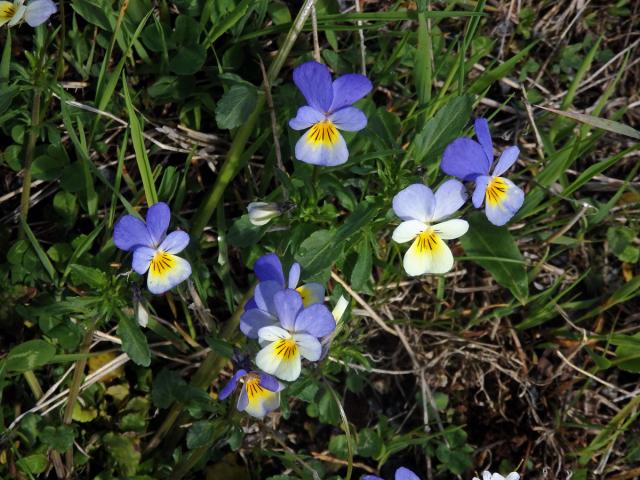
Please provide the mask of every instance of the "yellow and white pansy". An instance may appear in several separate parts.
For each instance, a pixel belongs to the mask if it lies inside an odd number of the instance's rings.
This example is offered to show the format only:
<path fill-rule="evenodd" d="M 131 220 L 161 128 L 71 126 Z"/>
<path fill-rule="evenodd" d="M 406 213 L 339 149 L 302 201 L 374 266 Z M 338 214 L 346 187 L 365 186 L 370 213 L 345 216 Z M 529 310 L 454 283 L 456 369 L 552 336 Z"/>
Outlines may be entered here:
<path fill-rule="evenodd" d="M 147 283 L 149 291 L 155 294 L 162 294 L 188 278 L 192 272 L 189 262 L 176 255 L 186 248 L 189 242 L 189 236 L 186 232 L 178 230 L 166 235 L 170 220 L 170 209 L 164 202 L 159 202 L 149 208 L 146 218 L 146 223 L 131 215 L 126 215 L 119 220 L 114 227 L 114 244 L 120 249 L 133 252 L 132 268 L 140 275 L 144 275 L 148 270 Z"/>
<path fill-rule="evenodd" d="M 31 0 L 25 5 L 25 0 L 16 0 L 13 2 L 0 0 L 0 26 L 6 25 L 10 27 L 14 26 L 23 21 L 33 27 L 37 27 L 45 22 L 58 10 L 52 0 Z"/>
<path fill-rule="evenodd" d="M 468 223 L 461 219 L 443 220 L 455 213 L 464 203 L 467 196 L 463 185 L 458 180 L 448 180 L 442 184 L 435 194 L 427 186 L 420 184 L 413 184 L 398 193 L 393 200 L 393 210 L 403 221 L 393 232 L 393 240 L 398 243 L 413 242 L 404 257 L 403 265 L 406 272 L 413 277 L 427 273 L 440 274 L 450 271 L 453 266 L 453 255 L 444 240 L 448 240 L 458 238 L 466 233 L 469 227 Z"/>
<path fill-rule="evenodd" d="M 273 375 L 282 380 L 293 381 L 300 375 L 302 359 L 317 361 L 321 358 L 322 350 L 320 339 L 331 334 L 336 329 L 336 323 L 333 316 L 326 306 L 317 303 L 305 308 L 299 293 L 291 289 L 277 291 L 273 297 L 278 325 L 268 325 L 258 329 L 258 339 L 262 348 L 257 355 L 256 364 L 263 371 Z"/>
<path fill-rule="evenodd" d="M 285 387 L 273 377 L 265 373 L 253 371 L 249 372 L 243 369 L 239 369 L 233 376 L 220 392 L 218 398 L 223 400 L 230 396 L 236 388 L 238 382 L 244 383 L 237 402 L 237 410 L 246 412 L 252 416 L 259 418 L 263 418 L 268 413 L 278 408 L 280 404 L 280 392 Z"/>

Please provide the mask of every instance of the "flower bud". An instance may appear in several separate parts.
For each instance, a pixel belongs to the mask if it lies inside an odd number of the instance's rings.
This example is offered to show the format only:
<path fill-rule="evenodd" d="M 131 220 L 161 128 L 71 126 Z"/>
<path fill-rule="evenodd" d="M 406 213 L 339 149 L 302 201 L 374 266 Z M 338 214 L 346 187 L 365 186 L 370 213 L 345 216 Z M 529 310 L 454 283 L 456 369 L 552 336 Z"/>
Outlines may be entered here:
<path fill-rule="evenodd" d="M 267 224 L 271 220 L 281 214 L 282 212 L 278 204 L 274 202 L 250 202 L 247 208 L 250 222 L 256 226 L 262 226 Z"/>

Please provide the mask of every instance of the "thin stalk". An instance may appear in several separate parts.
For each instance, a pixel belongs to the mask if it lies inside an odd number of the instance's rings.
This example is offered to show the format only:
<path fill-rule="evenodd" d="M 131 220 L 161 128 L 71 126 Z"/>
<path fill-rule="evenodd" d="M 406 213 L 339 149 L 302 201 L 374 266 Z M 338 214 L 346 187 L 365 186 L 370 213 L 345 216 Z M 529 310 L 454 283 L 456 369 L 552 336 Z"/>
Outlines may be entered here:
<path fill-rule="evenodd" d="M 93 334 L 97 322 L 94 321 L 85 334 L 79 353 L 85 355 L 75 362 L 72 382 L 69 388 L 69 393 L 63 417 L 63 424 L 67 425 L 71 424 L 74 407 L 80 392 L 80 390 L 88 357 L 87 353 L 90 347 Z M 69 476 L 73 473 L 73 445 L 66 451 L 65 458 L 67 471 Z"/>
<path fill-rule="evenodd" d="M 25 156 L 23 184 L 21 196 L 20 209 L 21 217 L 26 224 L 29 209 L 30 195 L 32 179 L 32 174 L 31 169 L 33 161 L 36 144 L 39 132 L 41 96 L 41 91 L 37 85 L 34 92 L 31 115 L 31 123 Z M 21 229 L 20 234 L 21 238 L 24 238 L 25 232 Z"/>
<path fill-rule="evenodd" d="M 194 218 L 191 232 L 194 237 L 199 237 L 210 220 L 228 185 L 240 170 L 243 153 L 245 149 L 245 145 L 254 129 L 255 124 L 265 105 L 265 96 L 260 96 L 254 111 L 246 122 L 238 130 L 214 185 L 205 198 Z M 273 84 L 279 73 L 298 36 L 302 30 L 314 4 L 314 0 L 305 0 L 278 54 L 269 68 L 267 76 L 269 84 Z"/>

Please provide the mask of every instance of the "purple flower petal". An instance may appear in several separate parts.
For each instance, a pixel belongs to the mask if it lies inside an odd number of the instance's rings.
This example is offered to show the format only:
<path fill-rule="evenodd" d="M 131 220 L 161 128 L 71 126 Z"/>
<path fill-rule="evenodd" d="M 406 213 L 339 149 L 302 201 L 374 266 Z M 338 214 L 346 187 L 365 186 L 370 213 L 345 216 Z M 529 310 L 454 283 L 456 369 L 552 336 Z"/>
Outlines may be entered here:
<path fill-rule="evenodd" d="M 50 0 L 31 0 L 26 7 L 24 18 L 27 24 L 34 28 L 46 22 L 50 16 L 56 13 L 57 9 L 54 3 Z"/>
<path fill-rule="evenodd" d="M 352 105 L 353 103 L 367 95 L 371 91 L 373 86 L 370 80 L 362 74 L 347 74 L 337 78 L 333 83 L 333 101 L 330 108 L 330 112 L 335 112 L 344 107 Z"/>
<path fill-rule="evenodd" d="M 325 290 L 323 285 L 319 283 L 315 282 L 311 282 L 303 285 L 295 290 L 301 295 L 303 301 L 303 305 L 307 307 L 315 303 L 322 303 L 324 300 L 324 294 Z"/>
<path fill-rule="evenodd" d="M 347 162 L 349 153 L 344 139 L 340 133 L 336 131 L 335 142 L 331 144 L 323 143 L 315 143 L 311 138 L 312 129 L 309 129 L 297 142 L 295 148 L 295 153 L 296 159 L 312 165 L 327 166 L 336 166 Z"/>
<path fill-rule="evenodd" d="M 522 205 L 524 201 L 524 192 L 512 182 L 505 178 L 499 177 L 507 188 L 503 198 L 496 202 L 486 201 L 485 212 L 487 217 L 490 222 L 497 226 L 501 226 L 505 224 L 515 215 Z"/>
<path fill-rule="evenodd" d="M 488 175 L 491 163 L 483 149 L 479 143 L 467 138 L 458 138 L 448 145 L 444 152 L 441 164 L 441 169 L 447 174 L 458 178 L 462 180 L 473 180 L 479 175 Z"/>
<path fill-rule="evenodd" d="M 168 235 L 162 242 L 159 247 L 159 250 L 165 251 L 171 253 L 176 254 L 180 252 L 186 248 L 189 243 L 190 239 L 189 235 L 185 231 L 177 230 Z"/>
<path fill-rule="evenodd" d="M 382 478 L 377 476 L 371 475 L 366 475 L 362 477 L 362 480 L 383 480 Z"/>
<path fill-rule="evenodd" d="M 244 310 L 245 312 L 249 310 L 258 308 L 256 303 L 254 297 L 252 297 L 245 303 L 244 308 Z"/>
<path fill-rule="evenodd" d="M 276 378 L 268 374 L 260 372 L 259 374 L 260 378 L 260 386 L 272 392 L 276 392 L 280 390 L 280 384 Z"/>
<path fill-rule="evenodd" d="M 261 282 L 268 281 L 275 281 L 284 287 L 285 283 L 284 275 L 282 265 L 277 255 L 273 253 L 269 253 L 260 257 L 255 263 L 253 269 L 257 277 Z"/>
<path fill-rule="evenodd" d="M 293 331 L 298 313 L 303 307 L 302 299 L 296 291 L 291 289 L 285 289 L 275 294 L 274 298 L 275 302 L 275 308 L 277 313 L 277 317 L 282 327 L 287 330 Z"/>
<path fill-rule="evenodd" d="M 245 336 L 254 339 L 258 339 L 258 331 L 263 327 L 275 325 L 277 324 L 277 319 L 270 314 L 257 308 L 252 308 L 254 309 L 247 310 L 241 315 L 240 322 L 240 329 Z"/>
<path fill-rule="evenodd" d="M 115 225 L 113 238 L 115 246 L 122 250 L 129 251 L 137 247 L 142 246 L 153 247 L 153 242 L 146 226 L 143 221 L 131 215 L 124 215 Z"/>
<path fill-rule="evenodd" d="M 359 131 L 366 127 L 367 123 L 367 119 L 364 113 L 358 108 L 349 106 L 336 111 L 329 116 L 329 120 L 333 122 L 338 129 L 346 131 Z"/>
<path fill-rule="evenodd" d="M 333 98 L 333 91 L 331 78 L 331 74 L 326 66 L 314 61 L 309 61 L 295 68 L 293 74 L 293 78 L 295 83 L 307 101 L 309 106 L 321 112 L 328 112 L 332 104 Z"/>
<path fill-rule="evenodd" d="M 256 304 L 259 309 L 268 312 L 274 316 L 276 313 L 274 298 L 275 294 L 283 290 L 282 285 L 274 281 L 267 281 L 263 282 L 259 282 L 254 291 L 254 299 Z"/>
<path fill-rule="evenodd" d="M 489 128 L 488 121 L 483 118 L 477 118 L 474 123 L 474 125 L 476 136 L 486 156 L 490 163 L 492 163 L 494 155 L 493 154 L 493 147 L 492 140 Z"/>
<path fill-rule="evenodd" d="M 289 125 L 292 129 L 297 130 L 304 130 L 309 128 L 313 125 L 326 119 L 325 115 L 321 112 L 311 107 L 307 106 L 303 106 L 298 109 L 296 117 L 290 120 L 289 121 Z"/>
<path fill-rule="evenodd" d="M 481 175 L 476 178 L 475 183 L 475 188 L 472 197 L 472 202 L 475 208 L 480 208 L 483 203 L 485 199 L 486 191 L 488 184 L 491 179 L 490 176 Z"/>
<path fill-rule="evenodd" d="M 142 246 L 135 249 L 133 253 L 132 266 L 133 270 L 142 275 L 146 273 L 149 268 L 151 262 L 156 252 L 154 249 L 147 247 Z"/>
<path fill-rule="evenodd" d="M 401 467 L 396 470 L 395 475 L 395 480 L 420 480 L 420 478 L 414 473 L 408 469 L 404 467 Z"/>
<path fill-rule="evenodd" d="M 291 266 L 288 275 L 288 288 L 292 289 L 296 288 L 300 278 L 301 270 L 300 264 L 298 262 L 294 262 Z"/>
<path fill-rule="evenodd" d="M 431 189 L 422 184 L 412 184 L 404 189 L 394 196 L 393 201 L 393 209 L 396 215 L 403 220 L 417 220 L 426 223 L 431 221 L 435 206 L 435 198 Z"/>
<path fill-rule="evenodd" d="M 451 215 L 461 208 L 467 198 L 467 194 L 463 184 L 457 180 L 451 179 L 443 183 L 434 194 L 435 200 L 435 206 L 432 218 L 432 221 L 438 221 Z"/>
<path fill-rule="evenodd" d="M 159 246 L 164 238 L 170 222 L 170 210 L 167 204 L 162 202 L 160 202 L 153 205 L 148 209 L 146 217 L 146 223 L 155 247 Z"/>
<path fill-rule="evenodd" d="M 295 321 L 295 332 L 307 333 L 318 338 L 328 335 L 334 331 L 336 327 L 335 319 L 326 306 L 316 303 L 306 308 L 301 312 L 298 315 Z"/>
<path fill-rule="evenodd" d="M 244 386 L 243 384 L 241 391 L 240 395 L 239 395 L 236 407 L 238 411 L 243 411 L 247 409 L 248 403 L 248 397 L 245 384 Z"/>
<path fill-rule="evenodd" d="M 495 167 L 493 172 L 493 176 L 500 176 L 507 170 L 517 161 L 519 153 L 519 148 L 516 146 L 510 146 L 504 150 L 499 159 Z"/>
<path fill-rule="evenodd" d="M 218 395 L 218 400 L 224 400 L 232 394 L 235 389 L 240 378 L 248 373 L 243 369 L 239 369 L 225 385 L 220 391 Z"/>

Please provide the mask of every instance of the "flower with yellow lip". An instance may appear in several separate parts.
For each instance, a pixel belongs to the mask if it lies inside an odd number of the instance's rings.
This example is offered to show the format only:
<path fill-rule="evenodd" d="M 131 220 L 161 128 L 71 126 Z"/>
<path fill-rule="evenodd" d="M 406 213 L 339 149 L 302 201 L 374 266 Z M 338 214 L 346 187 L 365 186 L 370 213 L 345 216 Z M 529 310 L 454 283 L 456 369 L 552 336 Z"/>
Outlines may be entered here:
<path fill-rule="evenodd" d="M 258 338 L 262 348 L 256 356 L 256 365 L 265 372 L 273 375 L 282 380 L 295 381 L 300 375 L 302 358 L 312 361 L 317 361 L 321 358 L 322 350 L 320 339 L 332 333 L 336 327 L 336 323 L 330 311 L 323 304 L 314 304 L 306 308 L 303 305 L 301 297 L 295 290 L 287 289 L 277 292 L 273 297 L 276 316 L 271 319 L 277 321 L 278 325 L 273 324 L 260 328 L 258 332 Z"/>
<path fill-rule="evenodd" d="M 298 109 L 296 117 L 289 121 L 290 127 L 295 130 L 307 130 L 295 145 L 295 155 L 297 159 L 310 164 L 324 166 L 333 166 L 345 163 L 348 159 L 348 150 L 344 139 L 338 130 L 349 131 L 359 131 L 367 126 L 367 119 L 364 113 L 351 104 L 367 95 L 372 90 L 372 83 L 362 74 L 346 74 L 332 81 L 330 70 L 324 65 L 311 60 L 299 66 L 293 72 L 294 82 L 304 96 L 308 104 Z"/>
<path fill-rule="evenodd" d="M 277 324 L 275 317 L 276 313 L 273 298 L 278 291 L 288 288 L 296 290 L 300 296 L 305 307 L 324 301 L 324 286 L 314 282 L 298 286 L 301 273 L 300 265 L 295 261 L 292 265 L 285 280 L 284 272 L 281 261 L 276 254 L 271 253 L 262 256 L 254 263 L 254 271 L 259 280 L 254 292 L 254 297 L 247 302 L 244 313 L 241 317 L 240 324 L 241 331 L 250 338 L 257 338 L 259 329 L 265 326 Z"/>
<path fill-rule="evenodd" d="M 487 120 L 479 117 L 475 122 L 475 130 L 478 142 L 468 138 L 458 138 L 448 145 L 443 155 L 441 167 L 444 172 L 463 180 L 475 181 L 475 189 L 472 196 L 472 201 L 475 207 L 480 208 L 485 202 L 485 212 L 489 221 L 495 225 L 501 226 L 507 223 L 521 207 L 524 201 L 524 192 L 511 181 L 501 176 L 517 161 L 520 149 L 516 146 L 507 147 L 501 155 L 492 172 L 490 172 L 493 161 L 493 144 Z"/>
<path fill-rule="evenodd" d="M 244 411 L 253 416 L 258 418 L 262 418 L 268 413 L 278 408 L 280 404 L 280 392 L 285 387 L 270 375 L 260 372 L 253 371 L 249 372 L 243 369 L 239 369 L 233 376 L 220 392 L 218 396 L 219 400 L 223 400 L 230 396 L 235 390 L 239 381 L 242 381 L 243 385 L 241 392 L 238 398 L 237 407 L 238 411 Z"/>
<path fill-rule="evenodd" d="M 132 268 L 140 275 L 144 275 L 148 270 L 147 282 L 148 290 L 155 294 L 162 294 L 188 278 L 192 271 L 188 261 L 176 255 L 186 248 L 189 242 L 189 236 L 186 232 L 178 230 L 166 235 L 170 220 L 170 211 L 167 204 L 159 202 L 149 208 L 145 222 L 131 215 L 126 215 L 119 220 L 114 227 L 113 243 L 120 249 L 133 252 Z"/>
<path fill-rule="evenodd" d="M 456 180 L 448 180 L 442 184 L 435 194 L 427 186 L 420 184 L 413 184 L 398 193 L 393 200 L 393 210 L 403 221 L 393 232 L 393 240 L 399 243 L 414 241 L 404 257 L 403 266 L 408 274 L 414 276 L 430 273 L 439 274 L 448 272 L 453 266 L 453 255 L 444 240 L 459 238 L 468 231 L 468 224 L 465 220 L 455 219 L 439 222 L 454 213 L 463 205 L 466 199 L 466 193 L 462 184 Z"/>
<path fill-rule="evenodd" d="M 16 0 L 13 2 L 2 0 L 0 3 L 0 26 L 7 24 L 8 28 L 16 25 L 23 20 L 32 27 L 36 27 L 46 22 L 57 10 L 55 4 L 50 0 L 31 0 L 26 6 L 24 0 Z"/>

